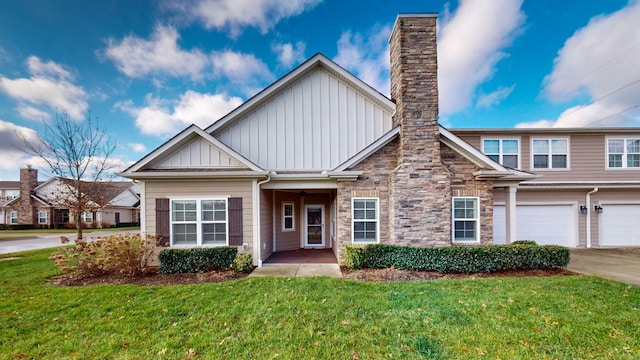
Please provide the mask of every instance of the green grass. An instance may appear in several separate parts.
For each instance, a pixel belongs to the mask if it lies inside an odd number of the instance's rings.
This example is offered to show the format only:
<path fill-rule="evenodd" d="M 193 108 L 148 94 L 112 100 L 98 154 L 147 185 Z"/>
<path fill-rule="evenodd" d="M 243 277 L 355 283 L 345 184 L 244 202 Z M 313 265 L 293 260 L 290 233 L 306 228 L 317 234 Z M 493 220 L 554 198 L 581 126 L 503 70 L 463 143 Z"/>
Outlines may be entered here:
<path fill-rule="evenodd" d="M 122 286 L 58 287 L 45 283 L 58 272 L 47 259 L 51 249 L 18 254 L 22 259 L 0 262 L 0 358 L 76 359 L 103 358 L 115 359 L 182 358 L 221 359 L 471 359 L 475 358 L 526 359 L 586 359 L 597 358 L 640 359 L 640 288 L 592 277 L 572 276 L 541 278 L 491 278 L 472 280 L 444 280 L 428 282 L 366 283 L 325 278 L 249 278 L 225 283 L 181 286 Z"/>
<path fill-rule="evenodd" d="M 28 230 L 0 230 L 0 241 L 5 240 L 14 240 L 32 238 L 39 235 L 54 234 L 75 234 L 77 230 L 73 229 L 30 229 Z M 108 231 L 139 231 L 140 227 L 122 227 L 118 228 L 90 229 L 83 229 L 83 233 L 103 232 Z"/>

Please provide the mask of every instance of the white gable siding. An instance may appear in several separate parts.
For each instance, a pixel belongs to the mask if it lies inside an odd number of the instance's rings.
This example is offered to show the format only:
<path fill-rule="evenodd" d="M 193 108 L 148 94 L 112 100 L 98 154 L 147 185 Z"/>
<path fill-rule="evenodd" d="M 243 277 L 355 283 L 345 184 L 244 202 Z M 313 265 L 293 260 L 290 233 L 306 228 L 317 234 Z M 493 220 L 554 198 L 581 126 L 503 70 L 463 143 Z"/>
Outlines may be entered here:
<path fill-rule="evenodd" d="M 322 69 L 318 68 L 282 91 L 250 113 L 215 135 L 218 139 L 261 167 L 270 170 L 328 170 L 336 167 L 376 140 L 391 129 L 392 123 L 390 111 L 353 87 Z"/>
<path fill-rule="evenodd" d="M 139 198 L 130 191 L 129 190 L 125 190 L 114 198 L 115 199 L 112 199 L 109 205 L 113 207 L 130 207 L 136 204 L 139 200 Z"/>
<path fill-rule="evenodd" d="M 179 148 L 160 161 L 155 167 L 158 168 L 204 167 L 225 168 L 242 168 L 246 167 L 236 160 L 207 141 L 200 138 L 196 138 Z"/>

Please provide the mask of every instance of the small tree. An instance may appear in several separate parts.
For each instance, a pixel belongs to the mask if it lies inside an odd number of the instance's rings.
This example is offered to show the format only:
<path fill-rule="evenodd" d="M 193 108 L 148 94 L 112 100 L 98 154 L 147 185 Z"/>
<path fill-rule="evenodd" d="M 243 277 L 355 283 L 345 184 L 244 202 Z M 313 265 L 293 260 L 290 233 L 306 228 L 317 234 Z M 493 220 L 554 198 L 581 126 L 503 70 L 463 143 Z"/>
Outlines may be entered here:
<path fill-rule="evenodd" d="M 63 191 L 53 200 L 60 206 L 68 208 L 74 216 L 78 239 L 82 239 L 82 213 L 89 211 L 94 211 L 105 205 L 108 201 L 104 195 L 105 190 L 109 187 L 109 183 L 115 176 L 114 172 L 116 164 L 110 159 L 117 146 L 100 126 L 97 118 L 88 113 L 85 120 L 79 121 L 72 120 L 66 111 L 60 111 L 55 114 L 54 119 L 44 122 L 44 129 L 36 141 L 29 141 L 22 136 L 22 140 L 25 145 L 27 154 L 40 158 L 47 164 L 51 175 L 59 178 Z"/>

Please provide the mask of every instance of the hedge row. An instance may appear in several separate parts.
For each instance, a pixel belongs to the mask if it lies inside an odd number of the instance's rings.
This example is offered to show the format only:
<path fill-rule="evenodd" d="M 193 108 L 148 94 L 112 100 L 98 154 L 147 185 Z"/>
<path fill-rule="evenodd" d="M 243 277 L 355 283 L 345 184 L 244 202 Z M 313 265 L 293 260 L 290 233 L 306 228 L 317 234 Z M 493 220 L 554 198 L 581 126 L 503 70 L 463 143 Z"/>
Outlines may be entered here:
<path fill-rule="evenodd" d="M 192 273 L 203 272 L 218 268 L 230 268 L 237 254 L 237 247 L 217 247 L 213 248 L 201 248 L 179 249 L 164 249 L 159 252 L 159 274 L 165 274 Z"/>
<path fill-rule="evenodd" d="M 394 245 L 374 244 L 365 247 L 357 246 L 347 246 L 345 254 L 345 266 L 356 269 L 365 267 L 372 268 L 388 268 L 392 267 L 405 270 L 434 271 L 442 273 L 465 273 L 488 272 L 515 269 L 545 269 L 566 267 L 569 263 L 570 253 L 568 248 L 552 245 L 539 246 L 526 244 L 522 245 L 457 246 L 430 248 L 410 247 Z"/>

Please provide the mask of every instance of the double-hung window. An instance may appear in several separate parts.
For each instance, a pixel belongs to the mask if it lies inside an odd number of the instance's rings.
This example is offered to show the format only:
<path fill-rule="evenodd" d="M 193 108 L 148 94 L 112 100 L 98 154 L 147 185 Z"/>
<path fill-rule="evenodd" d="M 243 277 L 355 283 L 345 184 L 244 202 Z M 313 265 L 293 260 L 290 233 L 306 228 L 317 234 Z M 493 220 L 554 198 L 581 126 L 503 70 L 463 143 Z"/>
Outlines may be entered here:
<path fill-rule="evenodd" d="M 10 214 L 10 224 L 17 224 L 18 222 L 18 212 L 16 211 L 11 211 Z"/>
<path fill-rule="evenodd" d="M 87 223 L 92 223 L 94 219 L 93 212 L 89 211 L 84 211 L 81 216 L 82 222 Z"/>
<path fill-rule="evenodd" d="M 294 203 L 288 202 L 282 202 L 282 231 L 295 231 L 294 218 Z"/>
<path fill-rule="evenodd" d="M 452 209 L 453 215 L 453 242 L 475 242 L 479 241 L 479 197 L 454 197 Z"/>
<path fill-rule="evenodd" d="M 640 138 L 609 138 L 607 140 L 608 168 L 627 168 L 636 169 L 640 168 Z"/>
<path fill-rule="evenodd" d="M 379 241 L 379 219 L 378 198 L 352 198 L 352 230 L 353 236 L 352 238 L 354 243 L 374 243 Z"/>
<path fill-rule="evenodd" d="M 47 224 L 47 212 L 45 211 L 39 211 L 38 214 L 38 223 L 41 224 Z"/>
<path fill-rule="evenodd" d="M 519 159 L 519 139 L 483 139 L 483 153 L 495 161 L 507 167 L 515 169 L 520 168 Z"/>
<path fill-rule="evenodd" d="M 561 139 L 532 139 L 532 169 L 568 169 L 569 142 L 567 138 Z"/>
<path fill-rule="evenodd" d="M 228 245 L 227 199 L 186 199 L 184 200 L 171 200 L 171 233 L 172 245 L 189 245 L 193 246 L 204 245 Z"/>

